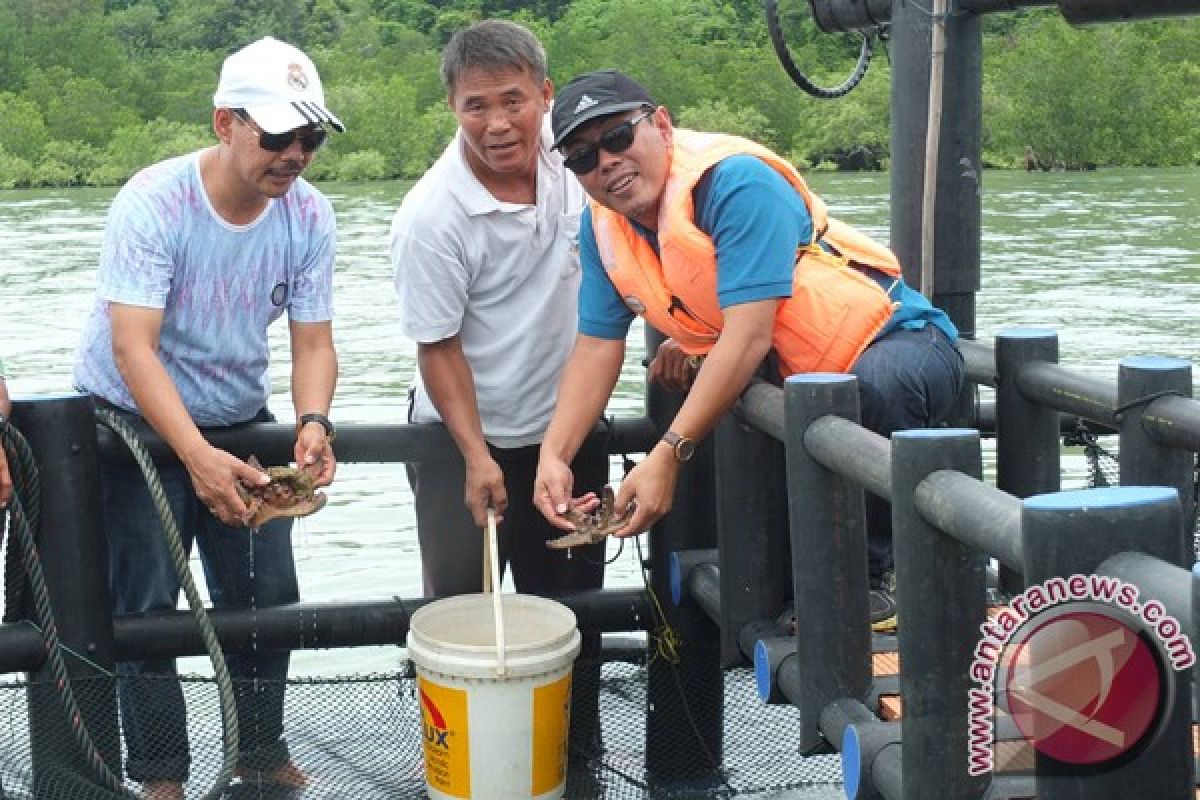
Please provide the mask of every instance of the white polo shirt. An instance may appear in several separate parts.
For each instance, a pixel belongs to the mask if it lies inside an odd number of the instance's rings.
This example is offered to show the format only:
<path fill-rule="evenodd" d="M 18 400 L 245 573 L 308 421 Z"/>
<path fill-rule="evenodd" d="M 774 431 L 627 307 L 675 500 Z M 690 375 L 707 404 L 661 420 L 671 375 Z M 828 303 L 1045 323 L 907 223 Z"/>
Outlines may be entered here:
<path fill-rule="evenodd" d="M 579 282 L 578 229 L 585 196 L 574 175 L 563 167 L 560 155 L 551 149 L 552 136 L 547 115 L 538 156 L 536 205 L 499 202 L 477 179 L 464 157 L 465 143 L 460 130 L 440 158 L 408 192 L 394 218 L 391 230 L 391 256 L 404 333 L 420 343 L 433 343 L 459 334 L 466 359 L 471 367 L 484 436 L 496 447 L 511 448 L 540 443 L 553 411 L 558 381 L 576 333 Z M 414 416 L 416 423 L 440 420 L 417 371 Z"/>

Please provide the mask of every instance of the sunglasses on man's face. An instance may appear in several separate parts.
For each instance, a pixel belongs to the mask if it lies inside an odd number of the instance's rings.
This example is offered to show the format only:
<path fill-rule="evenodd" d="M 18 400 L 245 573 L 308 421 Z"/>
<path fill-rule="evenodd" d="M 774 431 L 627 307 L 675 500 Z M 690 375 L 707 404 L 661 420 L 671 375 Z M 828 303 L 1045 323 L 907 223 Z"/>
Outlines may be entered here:
<path fill-rule="evenodd" d="M 241 121 L 257 133 L 260 147 L 267 151 L 277 153 L 285 151 L 298 139 L 304 153 L 312 153 L 321 147 L 326 141 L 328 133 L 324 128 L 319 126 L 297 129 L 278 134 L 263 131 L 244 110 L 238 109 L 233 112 Z"/>
<path fill-rule="evenodd" d="M 564 159 L 564 165 L 577 175 L 586 175 L 597 167 L 601 148 L 611 154 L 618 154 L 625 151 L 631 146 L 635 137 L 635 125 L 655 114 L 652 109 L 606 131 L 593 143 L 567 154 Z"/>

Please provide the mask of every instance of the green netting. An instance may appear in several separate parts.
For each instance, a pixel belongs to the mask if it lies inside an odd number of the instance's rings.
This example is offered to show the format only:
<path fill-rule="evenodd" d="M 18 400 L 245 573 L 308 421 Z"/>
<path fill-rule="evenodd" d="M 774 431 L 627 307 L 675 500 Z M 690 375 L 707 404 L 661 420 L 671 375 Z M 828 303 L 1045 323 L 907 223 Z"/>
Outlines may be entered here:
<path fill-rule="evenodd" d="M 701 777 L 687 785 L 655 784 L 646 771 L 647 668 L 644 663 L 608 662 L 602 665 L 600 684 L 602 751 L 595 756 L 573 750 L 565 796 L 571 800 L 615 800 L 619 798 L 698 798 L 751 797 L 826 800 L 842 797 L 839 759 L 835 754 L 802 758 L 797 751 L 797 712 L 791 706 L 764 706 L 756 696 L 752 672 L 742 669 L 726 672 L 724 698 L 692 698 L 697 702 L 724 702 L 724 747 L 718 771 L 698 770 Z M 288 681 L 284 723 L 293 758 L 312 779 L 304 791 L 283 791 L 267 785 L 234 783 L 224 796 L 230 798 L 386 798 L 400 800 L 425 797 L 421 753 L 420 713 L 410 670 L 391 674 Z M 86 772 L 51 684 L 14 680 L 0 684 L 0 796 L 6 800 L 33 797 L 36 771 L 37 798 L 107 800 L 118 796 L 78 776 Z M 211 679 L 191 676 L 180 679 L 187 705 L 192 763 L 187 798 L 200 798 L 209 790 L 221 766 L 221 723 L 216 686 Z M 75 692 L 82 708 L 112 707 L 115 678 L 100 677 L 76 681 Z M 29 728 L 30 715 L 51 721 L 48 734 L 40 737 L 35 771 Z M 94 722 L 91 732 L 100 748 L 119 740 L 114 731 Z M 675 751 L 668 758 L 704 766 L 704 754 Z M 664 744 L 668 748 L 693 747 L 682 733 Z M 678 693 L 666 692 L 661 702 L 678 702 Z"/>

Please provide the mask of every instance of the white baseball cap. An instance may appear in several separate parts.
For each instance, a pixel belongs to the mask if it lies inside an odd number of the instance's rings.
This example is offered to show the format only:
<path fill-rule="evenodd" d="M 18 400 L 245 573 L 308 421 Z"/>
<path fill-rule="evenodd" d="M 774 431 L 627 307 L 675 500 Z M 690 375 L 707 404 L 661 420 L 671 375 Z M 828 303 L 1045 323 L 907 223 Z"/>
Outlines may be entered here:
<path fill-rule="evenodd" d="M 345 130 L 344 124 L 325 107 L 321 81 L 313 63 L 302 51 L 291 45 L 271 37 L 265 37 L 230 55 L 223 63 L 218 87 L 213 99 L 215 108 L 244 108 L 264 132 L 277 134 L 318 123 L 327 123 L 339 132 Z"/>

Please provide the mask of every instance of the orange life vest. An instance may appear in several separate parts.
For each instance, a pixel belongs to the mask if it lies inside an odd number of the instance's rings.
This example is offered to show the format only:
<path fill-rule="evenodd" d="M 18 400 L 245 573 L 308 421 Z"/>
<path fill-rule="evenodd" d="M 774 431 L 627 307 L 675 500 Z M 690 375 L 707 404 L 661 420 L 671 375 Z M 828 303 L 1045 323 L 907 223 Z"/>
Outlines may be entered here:
<path fill-rule="evenodd" d="M 791 165 L 759 144 L 737 137 L 675 129 L 671 166 L 658 213 L 658 255 L 625 216 L 592 202 L 591 213 L 600 257 L 610 279 L 627 305 L 692 355 L 706 355 L 722 330 L 723 316 L 718 302 L 716 252 L 711 238 L 694 225 L 693 189 L 704 174 L 721 160 L 740 153 L 758 157 L 785 177 L 801 196 L 812 217 L 815 240 L 798 248 L 791 295 L 779 303 L 772 342 L 783 374 L 848 371 L 892 315 L 894 307 L 886 291 L 851 265 L 866 265 L 895 278 L 902 272 L 893 252 L 848 225 L 828 216 L 824 202 L 814 194 Z M 835 253 L 826 252 L 816 241 L 825 242 Z"/>

